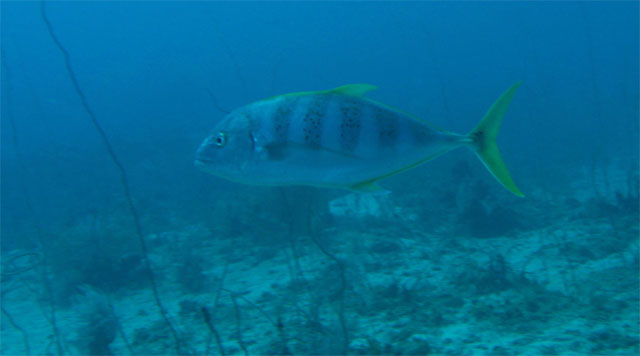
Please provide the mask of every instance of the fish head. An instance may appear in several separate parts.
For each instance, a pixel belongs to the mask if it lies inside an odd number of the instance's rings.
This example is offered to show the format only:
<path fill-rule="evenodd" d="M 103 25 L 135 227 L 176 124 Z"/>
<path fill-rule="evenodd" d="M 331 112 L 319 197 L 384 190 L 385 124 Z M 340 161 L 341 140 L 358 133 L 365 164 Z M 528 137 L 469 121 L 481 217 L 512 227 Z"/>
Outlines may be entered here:
<path fill-rule="evenodd" d="M 204 140 L 199 147 L 196 153 L 195 162 L 196 167 L 210 174 L 218 176 L 234 181 L 242 181 L 246 179 L 247 172 L 246 171 L 252 158 L 254 141 L 251 132 L 251 122 L 250 113 L 245 110 L 237 110 L 227 115 Z"/>

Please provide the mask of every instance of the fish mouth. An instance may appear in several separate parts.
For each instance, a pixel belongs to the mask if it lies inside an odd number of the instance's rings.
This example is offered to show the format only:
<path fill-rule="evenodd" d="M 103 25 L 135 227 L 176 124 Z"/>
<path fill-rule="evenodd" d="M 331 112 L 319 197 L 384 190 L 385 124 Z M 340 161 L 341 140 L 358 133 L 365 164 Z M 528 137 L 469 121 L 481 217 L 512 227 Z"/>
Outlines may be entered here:
<path fill-rule="evenodd" d="M 194 161 L 194 165 L 198 167 L 202 167 L 207 166 L 214 162 L 213 160 L 198 158 L 197 157 Z"/>

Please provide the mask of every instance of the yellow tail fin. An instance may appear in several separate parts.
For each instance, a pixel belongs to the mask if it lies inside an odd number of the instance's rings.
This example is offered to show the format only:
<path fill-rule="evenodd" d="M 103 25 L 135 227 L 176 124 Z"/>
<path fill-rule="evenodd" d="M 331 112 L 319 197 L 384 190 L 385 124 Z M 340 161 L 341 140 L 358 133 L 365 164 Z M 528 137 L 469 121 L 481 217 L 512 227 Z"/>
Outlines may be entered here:
<path fill-rule="evenodd" d="M 517 82 L 505 92 L 499 98 L 491 107 L 477 126 L 467 135 L 472 141 L 475 148 L 475 153 L 493 176 L 507 189 L 517 196 L 524 197 L 513 181 L 500 155 L 496 142 L 496 138 L 500 128 L 503 117 L 512 98 L 521 83 Z"/>

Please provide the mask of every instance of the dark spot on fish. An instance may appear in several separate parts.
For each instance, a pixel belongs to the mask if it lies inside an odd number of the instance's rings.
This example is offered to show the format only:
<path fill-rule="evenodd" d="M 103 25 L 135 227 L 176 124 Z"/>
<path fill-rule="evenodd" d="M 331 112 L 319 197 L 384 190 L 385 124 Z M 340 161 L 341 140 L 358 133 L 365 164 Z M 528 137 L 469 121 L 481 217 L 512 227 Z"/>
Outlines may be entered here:
<path fill-rule="evenodd" d="M 292 109 L 288 103 L 283 103 L 285 104 L 279 105 L 273 117 L 274 123 L 274 139 L 277 141 L 283 142 L 287 140 L 289 127 L 292 113 Z"/>
<path fill-rule="evenodd" d="M 318 147 L 321 145 L 322 133 L 322 120 L 326 111 L 328 102 L 326 98 L 318 96 L 311 99 L 311 102 L 305 113 L 303 120 L 303 130 L 305 143 L 314 147 Z"/>

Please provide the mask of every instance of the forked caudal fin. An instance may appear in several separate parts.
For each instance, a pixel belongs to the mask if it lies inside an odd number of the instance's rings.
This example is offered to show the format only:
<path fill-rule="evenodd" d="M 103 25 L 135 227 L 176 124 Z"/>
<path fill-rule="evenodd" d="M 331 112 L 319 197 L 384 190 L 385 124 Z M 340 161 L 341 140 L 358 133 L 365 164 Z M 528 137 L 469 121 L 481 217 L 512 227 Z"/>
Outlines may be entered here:
<path fill-rule="evenodd" d="M 496 179 L 507 189 L 517 196 L 524 197 L 513 181 L 500 155 L 496 142 L 496 138 L 500 128 L 503 117 L 512 98 L 521 83 L 517 82 L 504 93 L 500 97 L 490 108 L 477 126 L 467 135 L 472 141 L 476 154 L 485 166 Z"/>

